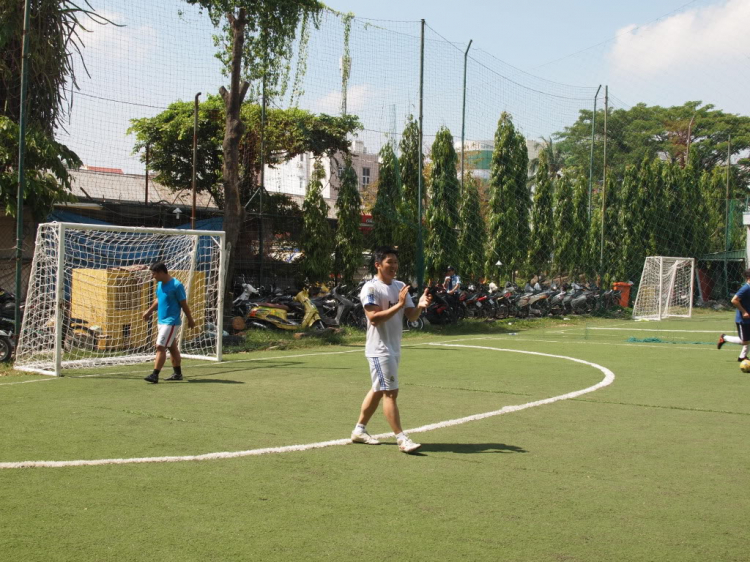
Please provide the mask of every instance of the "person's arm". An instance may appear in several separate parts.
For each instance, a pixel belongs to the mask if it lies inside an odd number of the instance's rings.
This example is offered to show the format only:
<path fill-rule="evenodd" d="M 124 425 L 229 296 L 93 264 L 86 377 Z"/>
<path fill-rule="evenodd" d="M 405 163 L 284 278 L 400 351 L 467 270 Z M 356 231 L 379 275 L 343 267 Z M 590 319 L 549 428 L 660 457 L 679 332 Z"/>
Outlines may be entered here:
<path fill-rule="evenodd" d="M 431 302 L 432 298 L 429 293 L 429 289 L 425 287 L 425 290 L 423 294 L 420 298 L 417 306 L 415 307 L 406 308 L 404 312 L 406 317 L 409 321 L 413 321 L 419 318 L 421 312 L 427 308 Z"/>
<path fill-rule="evenodd" d="M 743 318 L 750 319 L 750 313 L 743 306 L 741 300 L 740 292 L 743 292 L 742 288 L 732 299 L 731 302 L 740 312 Z"/>
<path fill-rule="evenodd" d="M 155 310 L 157 309 L 158 305 L 158 299 L 155 299 L 151 306 L 146 310 L 142 316 L 142 317 L 144 321 L 148 321 Z"/>
<path fill-rule="evenodd" d="M 364 309 L 368 319 L 375 327 L 393 317 L 397 312 L 405 306 L 408 293 L 408 285 L 404 285 L 399 293 L 399 298 L 398 302 L 389 308 L 384 310 L 379 305 L 365 305 Z"/>
<path fill-rule="evenodd" d="M 181 308 L 184 312 L 187 319 L 189 328 L 194 328 L 195 324 L 194 320 L 192 316 L 190 308 L 186 300 L 180 300 L 179 304 Z"/>

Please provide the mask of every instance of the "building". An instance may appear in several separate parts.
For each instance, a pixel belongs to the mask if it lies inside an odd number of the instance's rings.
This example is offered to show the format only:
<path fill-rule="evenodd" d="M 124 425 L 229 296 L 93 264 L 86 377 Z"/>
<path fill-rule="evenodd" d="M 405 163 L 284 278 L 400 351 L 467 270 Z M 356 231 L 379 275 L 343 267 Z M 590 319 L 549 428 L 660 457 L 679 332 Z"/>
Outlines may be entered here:
<path fill-rule="evenodd" d="M 470 172 L 475 177 L 485 181 L 489 181 L 492 156 L 494 149 L 494 140 L 468 140 L 463 143 L 464 151 L 464 168 L 466 172 Z M 531 139 L 526 139 L 526 143 L 529 160 L 532 160 L 538 157 L 544 146 L 541 142 Z M 461 143 L 459 139 L 454 145 L 456 151 L 460 162 L 461 154 Z"/>

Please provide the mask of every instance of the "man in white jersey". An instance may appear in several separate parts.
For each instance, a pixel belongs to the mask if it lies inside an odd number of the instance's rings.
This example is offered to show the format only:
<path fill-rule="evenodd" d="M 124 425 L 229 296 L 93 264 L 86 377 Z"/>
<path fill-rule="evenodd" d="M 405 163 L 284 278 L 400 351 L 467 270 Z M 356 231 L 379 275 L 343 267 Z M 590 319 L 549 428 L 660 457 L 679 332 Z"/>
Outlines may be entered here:
<path fill-rule="evenodd" d="M 411 321 L 416 320 L 424 309 L 430 305 L 431 298 L 426 288 L 416 308 L 408 291 L 409 286 L 395 279 L 398 269 L 398 256 L 395 248 L 384 246 L 376 249 L 373 256 L 377 275 L 363 286 L 360 296 L 368 321 L 366 341 L 366 354 L 370 367 L 372 386 L 362 404 L 359 420 L 351 436 L 352 442 L 376 445 L 380 443 L 366 431 L 366 425 L 383 399 L 383 412 L 396 437 L 400 451 L 411 454 L 422 445 L 413 442 L 403 431 L 397 404 L 398 388 L 398 371 L 404 315 Z"/>

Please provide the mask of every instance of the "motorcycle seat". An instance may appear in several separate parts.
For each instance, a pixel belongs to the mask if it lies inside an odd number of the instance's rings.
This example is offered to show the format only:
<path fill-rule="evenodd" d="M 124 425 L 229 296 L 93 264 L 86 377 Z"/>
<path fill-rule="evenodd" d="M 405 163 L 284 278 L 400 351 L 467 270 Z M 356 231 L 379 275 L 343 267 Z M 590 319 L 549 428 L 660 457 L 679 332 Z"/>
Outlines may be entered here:
<path fill-rule="evenodd" d="M 269 308 L 275 308 L 287 311 L 287 312 L 291 310 L 288 306 L 281 304 L 265 302 L 261 302 L 263 303 L 258 303 L 257 306 L 259 306 Z"/>

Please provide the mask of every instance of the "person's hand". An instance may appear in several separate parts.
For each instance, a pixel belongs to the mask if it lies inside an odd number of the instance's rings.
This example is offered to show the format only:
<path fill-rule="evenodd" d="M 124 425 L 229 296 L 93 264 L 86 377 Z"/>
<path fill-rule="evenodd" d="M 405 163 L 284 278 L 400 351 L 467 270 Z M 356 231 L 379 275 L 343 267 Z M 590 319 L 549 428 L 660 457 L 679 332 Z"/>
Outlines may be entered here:
<path fill-rule="evenodd" d="M 403 309 L 404 305 L 405 306 L 407 295 L 408 297 L 409 285 L 404 285 L 400 291 L 399 294 L 399 303 Z"/>
<path fill-rule="evenodd" d="M 431 304 L 432 300 L 432 296 L 429 292 L 429 288 L 425 288 L 423 295 L 419 298 L 418 306 L 425 309 Z"/>
<path fill-rule="evenodd" d="M 743 319 L 744 318 L 750 318 L 750 312 L 746 311 L 742 314 Z"/>
<path fill-rule="evenodd" d="M 193 318 L 189 318 L 188 321 L 188 327 L 192 329 L 193 328 L 195 328 L 196 324 Z"/>
<path fill-rule="evenodd" d="M 152 311 L 147 311 L 143 313 L 142 318 L 145 322 L 148 322 L 152 314 Z"/>

